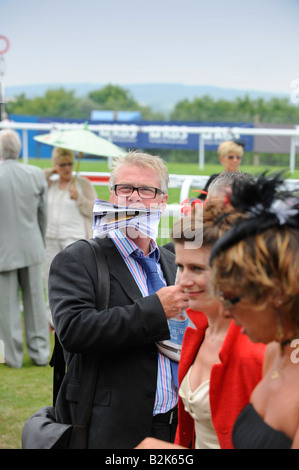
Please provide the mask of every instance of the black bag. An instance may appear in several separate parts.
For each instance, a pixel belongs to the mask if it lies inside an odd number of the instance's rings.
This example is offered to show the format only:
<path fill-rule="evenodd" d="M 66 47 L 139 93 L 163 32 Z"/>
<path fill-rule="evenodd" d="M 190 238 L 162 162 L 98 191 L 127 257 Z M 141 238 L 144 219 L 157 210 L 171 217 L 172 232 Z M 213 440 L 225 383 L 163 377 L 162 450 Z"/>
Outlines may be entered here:
<path fill-rule="evenodd" d="M 83 368 L 81 381 L 82 387 L 81 393 L 82 399 L 80 399 L 77 407 L 76 414 L 75 423 L 69 424 L 57 423 L 55 417 L 55 404 L 59 389 L 65 374 L 65 363 L 62 347 L 55 333 L 55 346 L 50 364 L 54 366 L 53 385 L 53 406 L 47 406 L 42 408 L 33 414 L 26 422 L 23 428 L 22 437 L 22 449 L 86 449 L 88 444 L 88 429 L 97 380 L 98 366 L 99 365 L 97 355 L 82 354 Z M 98 285 L 97 308 L 100 310 L 108 307 L 110 291 L 110 279 L 105 257 L 100 246 L 96 240 L 83 240 L 90 244 L 94 254 L 97 266 Z"/>

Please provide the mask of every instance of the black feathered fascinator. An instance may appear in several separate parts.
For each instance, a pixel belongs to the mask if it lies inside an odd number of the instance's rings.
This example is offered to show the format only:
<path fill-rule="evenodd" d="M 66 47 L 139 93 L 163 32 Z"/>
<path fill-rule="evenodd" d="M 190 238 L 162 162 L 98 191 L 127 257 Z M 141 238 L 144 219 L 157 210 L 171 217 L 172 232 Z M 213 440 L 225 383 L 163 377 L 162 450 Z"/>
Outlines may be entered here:
<path fill-rule="evenodd" d="M 241 218 L 235 223 L 231 229 L 227 232 L 217 241 L 212 250 L 210 262 L 219 255 L 219 253 L 229 248 L 245 238 L 262 232 L 272 227 L 281 226 L 286 226 L 299 229 L 299 196 L 287 190 L 286 191 L 284 180 L 280 173 L 272 177 L 267 177 L 265 173 L 258 177 L 256 181 L 235 180 L 232 187 L 232 193 L 230 197 L 230 203 L 236 210 L 246 214 L 247 218 Z"/>

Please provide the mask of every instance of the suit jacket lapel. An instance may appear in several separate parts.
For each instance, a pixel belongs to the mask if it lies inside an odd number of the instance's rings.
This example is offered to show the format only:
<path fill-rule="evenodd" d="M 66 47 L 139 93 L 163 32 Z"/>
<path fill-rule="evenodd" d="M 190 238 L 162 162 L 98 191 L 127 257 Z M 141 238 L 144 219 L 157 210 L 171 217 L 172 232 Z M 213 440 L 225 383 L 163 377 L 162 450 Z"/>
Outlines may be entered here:
<path fill-rule="evenodd" d="M 117 248 L 113 242 L 108 236 L 100 240 L 103 247 L 107 261 L 110 273 L 110 276 L 114 277 L 122 287 L 127 296 L 133 301 L 137 298 L 142 297 L 142 294 L 129 270 L 123 258 L 119 252 Z"/>
<path fill-rule="evenodd" d="M 100 242 L 103 247 L 110 273 L 119 283 L 122 287 L 124 291 L 132 301 L 143 296 L 135 281 L 124 260 L 112 240 L 108 237 L 103 237 Z M 174 284 L 176 272 L 174 261 L 174 254 L 160 246 L 160 261 L 163 272 L 168 285 Z"/>
<path fill-rule="evenodd" d="M 159 247 L 160 251 L 160 261 L 162 269 L 163 272 L 168 285 L 173 285 L 175 282 L 176 275 L 175 258 L 174 254 L 172 253 L 168 250 L 162 247 Z"/>

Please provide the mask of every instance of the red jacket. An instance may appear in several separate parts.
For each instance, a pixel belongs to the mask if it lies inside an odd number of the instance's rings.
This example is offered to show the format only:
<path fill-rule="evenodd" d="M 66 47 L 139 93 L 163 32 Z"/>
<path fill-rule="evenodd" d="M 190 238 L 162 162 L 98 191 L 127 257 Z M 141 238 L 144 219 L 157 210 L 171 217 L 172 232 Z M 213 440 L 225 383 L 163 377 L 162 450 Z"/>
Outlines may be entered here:
<path fill-rule="evenodd" d="M 219 354 L 221 363 L 213 365 L 210 378 L 210 402 L 212 419 L 221 449 L 228 449 L 233 448 L 231 437 L 234 423 L 241 410 L 246 406 L 253 390 L 262 377 L 262 367 L 265 350 L 265 345 L 252 343 L 247 336 L 241 333 L 241 328 L 232 320 Z M 184 337 L 182 351 L 179 366 L 179 385 L 193 363 L 208 326 L 207 318 L 204 313 L 188 309 L 187 313 L 197 329 L 187 328 Z M 179 396 L 178 411 L 178 425 L 175 443 L 190 448 L 194 442 L 194 420 L 185 409 L 181 398 Z"/>

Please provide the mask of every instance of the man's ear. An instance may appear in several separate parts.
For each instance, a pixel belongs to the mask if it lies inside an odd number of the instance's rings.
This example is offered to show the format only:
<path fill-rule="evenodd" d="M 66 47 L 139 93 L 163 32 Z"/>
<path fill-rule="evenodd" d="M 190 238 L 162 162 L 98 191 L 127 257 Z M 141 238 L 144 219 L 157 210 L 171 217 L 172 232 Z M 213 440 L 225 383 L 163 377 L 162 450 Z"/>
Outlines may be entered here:
<path fill-rule="evenodd" d="M 160 208 L 161 206 L 161 212 L 163 213 L 167 205 L 168 195 L 166 194 L 165 193 L 162 197 L 161 203 Z"/>

